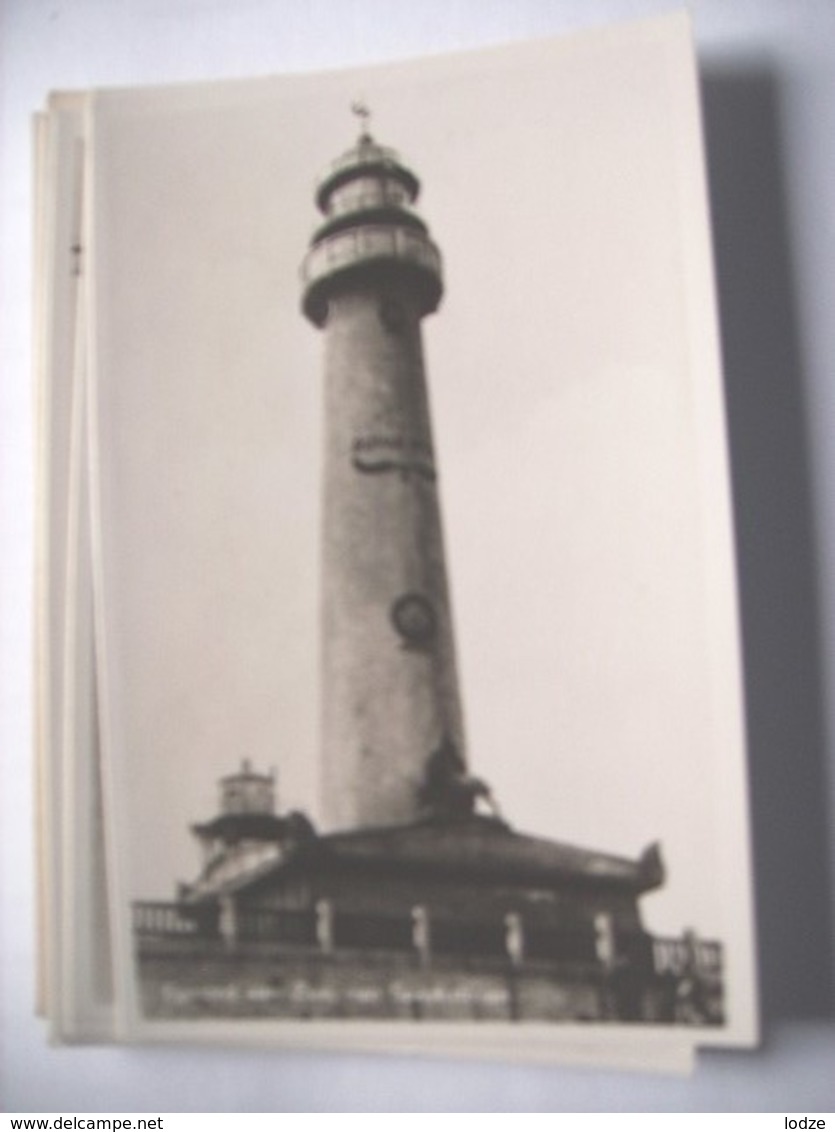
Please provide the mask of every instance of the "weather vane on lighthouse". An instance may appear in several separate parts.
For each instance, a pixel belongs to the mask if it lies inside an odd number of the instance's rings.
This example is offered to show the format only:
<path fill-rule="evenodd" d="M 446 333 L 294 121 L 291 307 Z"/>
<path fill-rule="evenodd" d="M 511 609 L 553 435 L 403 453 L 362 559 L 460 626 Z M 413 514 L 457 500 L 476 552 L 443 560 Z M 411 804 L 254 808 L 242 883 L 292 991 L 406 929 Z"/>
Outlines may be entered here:
<path fill-rule="evenodd" d="M 371 111 L 364 99 L 356 99 L 351 102 L 350 107 L 352 113 L 360 122 L 360 137 L 370 137 L 370 133 L 369 128 L 371 116 Z"/>

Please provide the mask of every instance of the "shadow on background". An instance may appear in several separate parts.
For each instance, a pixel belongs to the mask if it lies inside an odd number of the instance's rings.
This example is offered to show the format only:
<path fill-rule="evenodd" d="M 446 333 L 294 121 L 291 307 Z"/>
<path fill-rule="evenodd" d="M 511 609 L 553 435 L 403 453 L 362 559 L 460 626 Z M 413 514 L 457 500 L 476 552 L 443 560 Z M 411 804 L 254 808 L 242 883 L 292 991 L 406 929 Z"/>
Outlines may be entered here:
<path fill-rule="evenodd" d="M 762 1013 L 765 1021 L 835 1016 L 832 970 L 833 936 L 827 804 L 827 737 L 825 729 L 815 528 L 807 436 L 807 393 L 796 313 L 788 222 L 781 167 L 779 88 L 767 68 L 716 68 L 703 67 L 702 88 L 729 429 L 740 588 L 752 799 Z"/>

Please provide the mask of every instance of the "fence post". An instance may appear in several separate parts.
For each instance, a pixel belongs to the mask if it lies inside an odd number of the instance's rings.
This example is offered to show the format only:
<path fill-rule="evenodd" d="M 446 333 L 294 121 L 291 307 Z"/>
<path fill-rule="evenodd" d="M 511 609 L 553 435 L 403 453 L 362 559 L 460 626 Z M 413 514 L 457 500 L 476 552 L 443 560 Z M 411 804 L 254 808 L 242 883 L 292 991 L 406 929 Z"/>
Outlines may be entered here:
<path fill-rule="evenodd" d="M 326 899 L 321 899 L 316 902 L 315 909 L 316 918 L 315 927 L 317 944 L 324 953 L 329 953 L 333 951 L 334 942 L 333 937 L 333 910 L 331 902 Z"/>
<path fill-rule="evenodd" d="M 219 899 L 219 931 L 225 946 L 232 947 L 236 943 L 238 934 L 238 926 L 237 913 L 234 898 L 231 894 L 224 894 Z"/>
<path fill-rule="evenodd" d="M 512 966 L 519 967 L 524 963 L 525 941 L 524 926 L 522 917 L 519 913 L 511 912 L 504 917 L 505 931 L 505 947 Z"/>
<path fill-rule="evenodd" d="M 595 941 L 595 947 L 597 958 L 608 972 L 614 967 L 616 958 L 616 946 L 612 918 L 609 913 L 599 913 L 594 917 Z"/>
<path fill-rule="evenodd" d="M 419 905 L 412 908 L 411 912 L 412 922 L 412 941 L 417 952 L 420 965 L 424 967 L 429 965 L 431 958 L 431 928 L 428 910 L 423 906 Z"/>

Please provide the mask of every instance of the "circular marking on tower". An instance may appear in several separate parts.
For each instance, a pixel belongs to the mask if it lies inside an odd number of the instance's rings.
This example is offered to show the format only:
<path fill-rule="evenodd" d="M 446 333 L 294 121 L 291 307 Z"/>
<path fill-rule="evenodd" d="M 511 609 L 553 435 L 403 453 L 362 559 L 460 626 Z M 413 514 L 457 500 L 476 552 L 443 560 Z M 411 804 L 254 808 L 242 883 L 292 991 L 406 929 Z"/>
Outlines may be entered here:
<path fill-rule="evenodd" d="M 407 593 L 396 599 L 391 608 L 391 620 L 406 648 L 426 648 L 433 640 L 436 634 L 437 622 L 435 611 L 429 600 L 419 593 Z"/>

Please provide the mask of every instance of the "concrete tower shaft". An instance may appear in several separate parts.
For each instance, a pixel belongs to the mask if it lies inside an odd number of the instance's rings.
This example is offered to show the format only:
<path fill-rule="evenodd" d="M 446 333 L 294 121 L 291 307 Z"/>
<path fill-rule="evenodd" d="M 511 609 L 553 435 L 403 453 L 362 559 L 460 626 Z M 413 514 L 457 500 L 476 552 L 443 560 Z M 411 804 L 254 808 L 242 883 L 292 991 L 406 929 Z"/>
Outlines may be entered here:
<path fill-rule="evenodd" d="M 442 290 L 439 255 L 422 221 L 412 210 L 419 182 L 394 154 L 363 135 L 356 146 L 331 166 L 320 183 L 316 200 L 325 216 L 303 265 L 305 315 L 325 334 L 325 446 L 322 621 L 323 641 L 323 759 L 325 820 L 335 828 L 353 828 L 410 822 L 432 812 L 426 786 L 429 761 L 442 746 L 461 753 L 464 743 L 421 334 L 421 319 L 438 306 Z"/>

